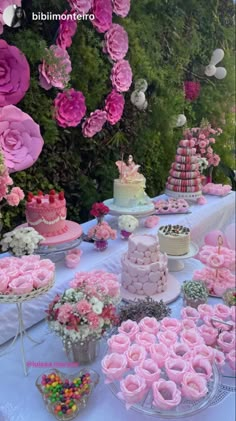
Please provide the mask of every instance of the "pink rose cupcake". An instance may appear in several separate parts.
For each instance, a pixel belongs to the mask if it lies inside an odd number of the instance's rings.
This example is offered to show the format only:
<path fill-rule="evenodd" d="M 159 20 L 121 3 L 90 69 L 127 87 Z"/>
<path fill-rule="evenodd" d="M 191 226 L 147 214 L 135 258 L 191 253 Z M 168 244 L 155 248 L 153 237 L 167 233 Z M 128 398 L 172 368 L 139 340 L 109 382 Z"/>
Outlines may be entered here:
<path fill-rule="evenodd" d="M 188 306 L 181 309 L 181 315 L 182 319 L 190 319 L 194 321 L 195 322 L 197 322 L 200 316 L 198 312 L 195 308 Z"/>
<path fill-rule="evenodd" d="M 128 375 L 127 377 L 122 380 L 121 379 L 120 386 L 121 392 L 120 392 L 116 395 L 121 399 L 125 400 L 126 404 L 126 408 L 128 409 L 134 404 L 142 400 L 147 390 L 147 388 L 145 380 L 137 375 Z"/>
<path fill-rule="evenodd" d="M 137 323 L 131 320 L 128 320 L 124 322 L 123 321 L 120 327 L 118 327 L 118 332 L 128 336 L 131 339 L 129 340 L 134 340 L 134 339 L 136 335 L 139 331 L 139 327 Z"/>
<path fill-rule="evenodd" d="M 227 360 L 231 369 L 235 371 L 236 369 L 236 353 L 235 349 L 233 350 L 232 350 L 228 353 L 227 358 Z"/>
<path fill-rule="evenodd" d="M 141 333 L 137 333 L 135 338 L 135 342 L 139 345 L 143 346 L 146 349 L 147 353 L 150 347 L 150 346 L 156 342 L 156 337 L 152 334 L 145 332 L 139 332 Z"/>
<path fill-rule="evenodd" d="M 106 375 L 107 379 L 104 383 L 109 383 L 115 380 L 120 380 L 127 369 L 127 363 L 126 356 L 124 355 L 119 354 L 115 353 L 111 353 L 111 354 L 106 355 L 101 362 L 102 368 L 103 373 Z"/>
<path fill-rule="evenodd" d="M 181 358 L 168 358 L 165 362 L 165 366 L 166 372 L 170 380 L 174 381 L 176 383 L 181 383 L 184 375 L 188 370 L 189 372 L 189 362 Z"/>
<path fill-rule="evenodd" d="M 181 333 L 180 338 L 181 336 L 181 342 L 183 342 L 188 345 L 190 349 L 191 349 L 197 346 L 198 345 L 203 344 L 203 339 L 200 335 L 197 330 L 193 329 L 189 329 L 191 330 L 186 330 L 182 332 Z"/>
<path fill-rule="evenodd" d="M 188 359 L 190 351 L 190 348 L 186 345 L 188 344 L 182 343 L 178 343 L 177 341 L 172 347 L 171 351 L 171 355 L 173 358 L 177 358 L 180 357 L 184 359 Z"/>
<path fill-rule="evenodd" d="M 145 380 L 148 387 L 151 387 L 154 382 L 158 380 L 159 380 L 161 372 L 156 363 L 151 359 L 147 359 L 142 362 L 140 366 L 136 366 L 134 370 L 137 375 Z"/>
<path fill-rule="evenodd" d="M 107 344 L 108 342 L 109 349 L 111 352 L 116 353 L 122 354 L 127 351 L 130 345 L 130 341 L 129 337 L 123 334 L 116 334 L 118 335 L 113 335 L 112 337 L 108 339 Z"/>
<path fill-rule="evenodd" d="M 195 329 L 196 327 L 196 325 L 194 321 L 190 319 L 183 319 L 181 322 L 183 331 L 184 330 Z"/>
<path fill-rule="evenodd" d="M 129 367 L 132 368 L 139 365 L 145 360 L 147 353 L 144 347 L 136 344 L 134 344 L 130 346 L 126 352 L 126 356 L 128 364 Z"/>
<path fill-rule="evenodd" d="M 230 332 L 226 332 L 227 331 L 220 333 L 220 334 L 217 340 L 217 343 L 221 350 L 222 351 L 226 353 L 230 352 L 233 349 L 235 349 L 235 334 Z"/>
<path fill-rule="evenodd" d="M 205 316 L 212 317 L 214 314 L 214 308 L 211 306 L 207 304 L 200 304 L 197 309 L 199 313 L 201 319 L 203 320 Z"/>
<path fill-rule="evenodd" d="M 152 333 L 152 334 L 156 335 L 159 329 L 160 324 L 159 323 L 154 317 L 145 317 L 140 321 L 138 325 L 141 331 L 144 331 L 148 333 Z"/>
<path fill-rule="evenodd" d="M 182 395 L 188 399 L 191 400 L 198 400 L 204 397 L 208 392 L 207 384 L 206 379 L 199 375 L 195 373 L 194 373 L 189 372 L 184 374 L 182 382 Z"/>
<path fill-rule="evenodd" d="M 181 393 L 178 389 L 176 385 L 173 381 L 167 381 L 163 379 L 161 379 L 156 382 L 154 382 L 152 386 L 153 396 L 153 405 L 159 408 L 164 409 L 172 409 L 172 408 L 177 406 L 181 401 Z"/>
<path fill-rule="evenodd" d="M 218 303 L 214 308 L 214 313 L 215 317 L 216 317 L 222 320 L 227 320 L 231 315 L 231 311 L 229 307 L 223 304 Z"/>
<path fill-rule="evenodd" d="M 167 317 L 165 317 L 161 322 L 161 330 L 165 331 L 168 330 L 178 333 L 181 329 L 181 321 L 177 320 L 178 319 Z"/>
<path fill-rule="evenodd" d="M 157 363 L 160 368 L 164 366 L 165 361 L 169 356 L 169 350 L 167 346 L 163 343 L 159 343 L 161 344 L 155 344 L 151 345 L 150 350 L 150 354 L 152 359 Z"/>
<path fill-rule="evenodd" d="M 159 342 L 164 344 L 168 347 L 170 347 L 176 343 L 178 338 L 177 333 L 172 331 L 173 330 L 167 330 L 163 332 L 159 332 L 157 335 Z"/>
<path fill-rule="evenodd" d="M 208 380 L 211 378 L 212 374 L 212 366 L 210 362 L 206 359 L 201 357 L 202 356 L 197 356 L 193 358 L 191 362 L 191 367 L 193 372 L 198 374 L 199 376 L 203 377 Z"/>
<path fill-rule="evenodd" d="M 213 328 L 213 326 L 201 325 L 198 329 L 206 345 L 211 346 L 215 344 L 217 339 L 218 333 L 217 329 Z"/>

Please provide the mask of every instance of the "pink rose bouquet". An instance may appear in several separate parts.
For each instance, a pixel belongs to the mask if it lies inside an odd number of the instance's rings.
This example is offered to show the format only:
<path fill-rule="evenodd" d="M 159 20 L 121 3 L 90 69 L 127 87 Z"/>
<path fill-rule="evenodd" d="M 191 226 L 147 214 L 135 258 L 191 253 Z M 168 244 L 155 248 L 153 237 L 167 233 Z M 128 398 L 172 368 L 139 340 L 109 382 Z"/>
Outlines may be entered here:
<path fill-rule="evenodd" d="M 67 85 L 70 79 L 70 73 L 72 69 L 71 64 L 70 58 L 66 50 L 56 45 L 51 45 L 49 49 L 46 49 L 45 56 L 42 63 L 39 66 L 40 81 L 39 82 L 40 86 L 46 90 L 50 90 L 53 86 L 59 89 L 64 89 Z"/>
<path fill-rule="evenodd" d="M 88 232 L 88 236 L 96 240 L 103 240 L 101 241 L 112 239 L 113 241 L 116 237 L 116 230 L 113 230 L 107 222 L 103 221 L 102 222 L 90 228 Z"/>
<path fill-rule="evenodd" d="M 54 116 L 57 121 L 58 125 L 64 128 L 69 127 L 76 127 L 80 123 L 86 112 L 85 98 L 81 91 L 75 91 L 73 88 L 58 94 L 54 101 Z"/>
<path fill-rule="evenodd" d="M 105 37 L 105 52 L 107 52 L 110 56 L 113 61 L 117 61 L 122 59 L 126 56 L 128 49 L 128 37 L 127 33 L 123 27 L 118 24 L 112 24 L 111 28 L 106 32 Z"/>

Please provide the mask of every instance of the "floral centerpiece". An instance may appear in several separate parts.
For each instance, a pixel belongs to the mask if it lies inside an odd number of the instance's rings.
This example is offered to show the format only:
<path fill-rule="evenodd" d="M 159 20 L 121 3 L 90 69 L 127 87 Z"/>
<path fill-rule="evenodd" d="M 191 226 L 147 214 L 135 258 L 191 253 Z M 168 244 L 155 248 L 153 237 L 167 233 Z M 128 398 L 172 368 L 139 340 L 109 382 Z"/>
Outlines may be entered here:
<path fill-rule="evenodd" d="M 90 209 L 90 214 L 95 217 L 97 218 L 98 223 L 102 222 L 104 216 L 108 214 L 110 210 L 109 207 L 108 207 L 102 203 L 98 202 L 94 203 L 91 210 Z"/>
<path fill-rule="evenodd" d="M 107 222 L 103 221 L 90 228 L 88 232 L 88 237 L 94 239 L 95 246 L 96 250 L 101 251 L 106 249 L 108 245 L 108 240 L 110 239 L 114 240 L 115 239 L 117 234 L 116 230 L 113 230 Z"/>
<path fill-rule="evenodd" d="M 96 343 L 109 329 L 118 323 L 118 318 L 116 312 L 116 305 L 119 301 L 120 293 L 120 287 L 116 275 L 102 271 L 94 271 L 92 272 L 81 272 L 76 274 L 68 289 L 61 295 L 57 295 L 49 306 L 47 313 L 47 320 L 51 329 L 55 331 L 61 337 L 66 350 L 72 349 L 74 359 L 80 362 L 86 362 L 83 360 L 93 360 L 96 356 Z"/>
<path fill-rule="evenodd" d="M 187 306 L 190 306 L 196 308 L 201 304 L 205 304 L 207 302 L 208 296 L 208 290 L 204 283 L 200 281 L 196 282 L 197 281 L 185 281 L 182 286 L 182 289 L 184 300 Z"/>
<path fill-rule="evenodd" d="M 34 252 L 38 247 L 39 243 L 45 238 L 39 234 L 34 228 L 28 227 L 23 228 L 19 228 L 5 234 L 4 234 L 3 238 L 0 243 L 2 247 L 2 252 L 9 250 L 16 256 L 30 255 L 34 253 Z"/>

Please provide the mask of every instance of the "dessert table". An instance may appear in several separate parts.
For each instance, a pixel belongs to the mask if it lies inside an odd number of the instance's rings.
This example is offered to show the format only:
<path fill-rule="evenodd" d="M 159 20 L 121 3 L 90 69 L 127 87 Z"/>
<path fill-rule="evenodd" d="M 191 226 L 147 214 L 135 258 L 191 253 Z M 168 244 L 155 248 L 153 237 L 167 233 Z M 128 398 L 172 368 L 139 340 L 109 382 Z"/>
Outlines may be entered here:
<path fill-rule="evenodd" d="M 15 347 L 0 359 L 1 384 L 0 389 L 0 421 L 49 421 L 55 418 L 47 412 L 42 399 L 34 384 L 37 377 L 45 371 L 57 364 L 61 365 L 61 370 L 68 373 L 76 372 L 77 368 L 71 366 L 62 348 L 61 340 L 48 330 L 46 323 L 42 320 L 45 316 L 45 309 L 57 292 L 61 292 L 67 287 L 75 272 L 95 269 L 101 269 L 116 273 L 120 273 L 120 257 L 127 247 L 127 242 L 120 239 L 110 242 L 107 250 L 103 252 L 94 251 L 92 244 L 82 243 L 80 248 L 84 251 L 78 268 L 72 270 L 65 267 L 63 261 L 56 264 L 57 269 L 55 286 L 46 295 L 24 304 L 24 311 L 23 315 L 26 327 L 34 325 L 30 330 L 30 335 L 39 340 L 44 340 L 40 345 L 35 345 L 25 339 L 26 362 L 29 368 L 29 375 L 25 377 L 22 369 L 20 347 L 20 341 L 17 340 Z M 201 245 L 205 233 L 214 229 L 222 229 L 234 221 L 235 203 L 235 193 L 231 193 L 223 198 L 207 196 L 208 203 L 203 206 L 195 205 L 191 206 L 191 213 L 178 215 L 162 215 L 158 226 L 172 223 L 185 225 L 191 229 L 192 239 L 196 244 Z M 104 383 L 100 368 L 100 363 L 105 351 L 105 343 L 102 343 L 97 361 L 88 367 L 96 370 L 100 374 L 101 378 L 89 401 L 87 408 L 76 418 L 82 421 L 110 421 L 113 417 L 117 421 L 139 421 L 150 420 L 150 417 L 131 410 L 127 411 L 121 401 L 116 398 Z M 234 420 L 235 379 L 222 378 L 222 382 L 214 399 L 206 410 L 190 418 L 184 418 L 188 421 L 211 421 Z M 3 303 L 0 307 L 0 344 L 5 342 L 14 335 L 17 316 L 12 306 Z M 201 262 L 192 258 L 185 262 L 184 271 L 172 273 L 180 282 L 191 279 L 193 271 L 202 267 Z M 171 316 L 179 318 L 182 305 L 182 298 L 180 297 L 170 305 L 172 311 Z M 157 227 L 149 229 L 140 226 L 139 232 L 157 233 Z M 93 221 L 83 224 L 84 233 L 92 225 Z M 216 304 L 221 299 L 209 298 L 209 304 Z M 116 218 L 108 217 L 111 224 L 115 226 Z"/>

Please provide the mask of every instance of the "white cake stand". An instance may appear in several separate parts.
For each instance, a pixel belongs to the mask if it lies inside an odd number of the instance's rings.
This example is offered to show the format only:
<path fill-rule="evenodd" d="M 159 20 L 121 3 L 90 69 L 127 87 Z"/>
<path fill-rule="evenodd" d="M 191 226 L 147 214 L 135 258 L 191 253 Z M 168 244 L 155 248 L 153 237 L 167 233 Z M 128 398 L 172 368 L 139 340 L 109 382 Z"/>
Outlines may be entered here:
<path fill-rule="evenodd" d="M 185 199 L 188 201 L 197 201 L 202 195 L 202 191 L 194 192 L 177 192 L 167 189 L 165 189 L 165 194 L 168 196 L 172 197 L 176 199 L 181 198 Z"/>
<path fill-rule="evenodd" d="M 180 256 L 176 256 L 168 255 L 167 253 L 168 259 L 168 266 L 169 272 L 175 272 L 180 271 L 184 269 L 184 262 L 183 264 L 182 260 L 188 259 L 193 257 L 198 253 L 199 249 L 197 245 L 195 243 L 191 242 L 190 244 L 190 248 L 189 253 Z"/>
<path fill-rule="evenodd" d="M 181 290 L 181 287 L 178 281 L 174 276 L 169 274 L 168 276 L 167 287 L 166 291 L 162 293 L 155 294 L 150 297 L 155 301 L 158 302 L 162 300 L 165 304 L 168 304 L 176 300 L 180 294 Z M 138 300 L 143 300 L 148 296 L 136 294 L 131 293 L 127 290 L 121 286 L 121 297 L 124 301 L 131 302 Z M 121 283 L 121 275 L 119 275 L 119 279 Z"/>
<path fill-rule="evenodd" d="M 106 206 L 108 206 L 110 210 L 110 214 L 115 216 L 124 215 L 131 215 L 133 216 L 143 218 L 141 217 L 146 217 L 155 213 L 155 207 L 153 203 L 151 202 L 145 205 L 140 205 L 136 207 L 129 208 L 116 206 L 114 203 L 114 199 L 108 199 L 103 202 Z"/>

